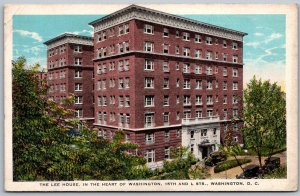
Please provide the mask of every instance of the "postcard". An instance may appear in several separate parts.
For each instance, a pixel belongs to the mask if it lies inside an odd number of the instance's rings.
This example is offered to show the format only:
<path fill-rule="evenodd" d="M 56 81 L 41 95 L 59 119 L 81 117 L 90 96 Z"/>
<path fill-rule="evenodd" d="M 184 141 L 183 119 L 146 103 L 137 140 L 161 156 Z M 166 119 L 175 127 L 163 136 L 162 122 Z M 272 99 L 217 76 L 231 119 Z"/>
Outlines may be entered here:
<path fill-rule="evenodd" d="M 292 4 L 37 4 L 7 4 L 4 9 L 5 101 L 5 191 L 298 191 L 298 68 L 297 5 Z"/>

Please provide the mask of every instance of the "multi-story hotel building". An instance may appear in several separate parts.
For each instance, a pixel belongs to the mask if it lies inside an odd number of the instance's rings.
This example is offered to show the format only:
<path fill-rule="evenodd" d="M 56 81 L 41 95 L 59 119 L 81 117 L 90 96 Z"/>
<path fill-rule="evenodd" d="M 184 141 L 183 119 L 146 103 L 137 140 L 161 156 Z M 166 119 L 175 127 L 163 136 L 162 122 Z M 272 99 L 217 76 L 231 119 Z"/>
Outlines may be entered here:
<path fill-rule="evenodd" d="M 188 146 L 198 159 L 203 159 L 212 151 L 217 150 L 217 145 L 223 142 L 225 133 L 229 129 L 233 131 L 233 139 L 237 142 L 242 143 L 242 139 L 239 129 L 243 126 L 242 122 L 232 124 L 231 117 L 241 115 L 242 111 L 243 67 L 243 37 L 246 33 L 204 23 L 135 5 L 132 5 L 90 23 L 94 28 L 94 45 L 95 99 L 95 126 L 99 128 L 99 135 L 110 139 L 116 130 L 121 129 L 126 133 L 126 139 L 139 144 L 138 155 L 145 156 L 149 163 L 161 161 L 170 158 L 170 149 L 180 144 Z"/>
<path fill-rule="evenodd" d="M 47 83 L 49 87 L 48 94 L 49 98 L 55 100 L 58 104 L 69 95 L 74 95 L 75 102 L 70 108 L 75 110 L 76 112 L 75 116 L 87 122 L 92 127 L 94 120 L 93 89 L 93 50 L 93 41 L 92 37 L 88 37 L 65 33 L 65 34 L 59 36 L 45 42 L 44 44 L 48 46 L 47 57 Z"/>

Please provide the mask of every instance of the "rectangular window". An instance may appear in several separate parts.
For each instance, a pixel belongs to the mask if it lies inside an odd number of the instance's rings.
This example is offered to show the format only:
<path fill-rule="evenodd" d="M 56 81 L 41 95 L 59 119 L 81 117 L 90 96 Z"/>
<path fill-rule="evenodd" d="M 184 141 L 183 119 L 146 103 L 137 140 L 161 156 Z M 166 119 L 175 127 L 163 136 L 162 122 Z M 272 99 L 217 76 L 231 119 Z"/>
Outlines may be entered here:
<path fill-rule="evenodd" d="M 154 50 L 154 43 L 152 42 L 144 42 L 144 51 L 149 52 L 153 52 Z"/>
<path fill-rule="evenodd" d="M 165 72 L 169 72 L 169 62 L 168 61 L 164 61 L 163 64 L 163 71 Z"/>
<path fill-rule="evenodd" d="M 212 75 L 213 71 L 211 66 L 206 66 L 206 75 Z"/>
<path fill-rule="evenodd" d="M 145 96 L 145 105 L 144 103 L 145 107 L 153 107 L 154 105 L 154 96 L 153 96 L 147 95 L 149 96 Z"/>
<path fill-rule="evenodd" d="M 128 34 L 129 32 L 129 24 L 125 24 L 125 26 L 124 24 L 125 34 Z"/>
<path fill-rule="evenodd" d="M 225 40 L 223 40 L 223 47 L 226 48 L 227 48 L 227 41 Z"/>
<path fill-rule="evenodd" d="M 82 64 L 82 58 L 76 58 L 75 57 L 74 62 L 76 66 L 81 66 Z"/>
<path fill-rule="evenodd" d="M 191 117 L 191 112 L 189 111 L 184 111 L 183 115 L 183 119 L 190 119 Z"/>
<path fill-rule="evenodd" d="M 151 127 L 155 126 L 154 119 L 154 113 L 145 113 L 145 127 Z"/>
<path fill-rule="evenodd" d="M 206 104 L 209 105 L 213 105 L 213 96 L 212 95 L 208 95 L 206 98 Z"/>
<path fill-rule="evenodd" d="M 145 59 L 145 63 L 144 70 L 151 71 L 155 70 L 154 69 L 154 61 L 153 60 Z"/>
<path fill-rule="evenodd" d="M 127 40 L 125 43 L 124 41 L 125 51 L 125 52 L 129 52 L 129 42 Z"/>
<path fill-rule="evenodd" d="M 180 69 L 179 62 L 176 62 L 175 68 L 177 69 L 175 70 L 179 70 Z"/>
<path fill-rule="evenodd" d="M 211 109 L 207 109 L 207 113 L 206 116 L 209 117 L 213 117 L 213 110 Z"/>
<path fill-rule="evenodd" d="M 169 125 L 169 113 L 168 112 L 164 112 L 163 117 L 164 126 L 165 125 Z M 169 140 L 169 132 L 167 131 L 165 131 L 165 140 Z"/>
<path fill-rule="evenodd" d="M 227 119 L 228 115 L 227 109 L 224 109 L 223 112 L 223 119 Z"/>
<path fill-rule="evenodd" d="M 123 107 L 124 105 L 124 101 L 123 96 L 119 96 L 119 100 L 118 98 L 119 102 L 119 107 Z"/>
<path fill-rule="evenodd" d="M 201 136 L 205 137 L 206 135 L 207 137 L 207 129 L 202 129 L 201 132 Z"/>
<path fill-rule="evenodd" d="M 238 109 L 233 109 L 233 117 L 237 117 L 238 115 Z"/>
<path fill-rule="evenodd" d="M 180 97 L 177 95 L 176 99 L 176 103 L 179 104 L 180 102 Z"/>
<path fill-rule="evenodd" d="M 121 59 L 118 63 L 118 70 L 119 72 L 123 71 L 123 61 Z"/>
<path fill-rule="evenodd" d="M 191 103 L 190 96 L 186 95 L 184 95 L 184 100 L 183 104 L 186 105 L 191 105 Z"/>
<path fill-rule="evenodd" d="M 83 114 L 82 109 L 76 109 L 75 112 L 75 117 L 78 118 L 82 118 L 83 116 Z"/>
<path fill-rule="evenodd" d="M 196 89 L 202 89 L 202 81 L 200 80 L 196 80 Z"/>
<path fill-rule="evenodd" d="M 238 63 L 238 56 L 234 55 L 232 58 L 233 63 Z"/>
<path fill-rule="evenodd" d="M 222 59 L 223 61 L 227 61 L 227 54 L 226 53 L 222 53 Z"/>
<path fill-rule="evenodd" d="M 168 54 L 169 52 L 169 45 L 167 44 L 163 44 L 163 52 L 164 54 Z"/>
<path fill-rule="evenodd" d="M 164 28 L 163 31 L 163 35 L 164 37 L 168 37 L 169 35 L 169 30 L 166 28 Z"/>
<path fill-rule="evenodd" d="M 212 58 L 212 52 L 208 51 L 206 51 L 206 59 L 211 60 Z"/>
<path fill-rule="evenodd" d="M 107 97 L 105 96 L 103 96 L 102 99 L 103 106 L 107 106 Z"/>
<path fill-rule="evenodd" d="M 237 68 L 233 68 L 232 72 L 233 76 L 234 77 L 238 77 L 238 69 Z"/>
<path fill-rule="evenodd" d="M 223 90 L 227 90 L 227 81 L 223 81 Z"/>
<path fill-rule="evenodd" d="M 168 89 L 169 87 L 169 79 L 168 78 L 164 78 L 163 84 L 163 88 L 167 89 L 166 88 Z"/>
<path fill-rule="evenodd" d="M 176 120 L 180 120 L 180 112 L 177 112 L 176 115 Z"/>
<path fill-rule="evenodd" d="M 118 35 L 120 35 L 124 34 L 124 27 L 123 26 L 119 26 L 118 28 L 119 32 L 118 30 Z"/>
<path fill-rule="evenodd" d="M 233 90 L 238 90 L 238 82 L 233 82 Z"/>
<path fill-rule="evenodd" d="M 223 76 L 227 76 L 227 67 L 223 67 L 223 72 L 222 70 Z"/>
<path fill-rule="evenodd" d="M 194 144 L 191 144 L 190 148 L 190 152 L 193 153 L 194 151 Z"/>
<path fill-rule="evenodd" d="M 201 43 L 201 36 L 197 34 L 195 36 L 195 43 Z"/>
<path fill-rule="evenodd" d="M 153 150 L 147 150 L 145 153 L 145 158 L 147 161 L 147 163 L 150 163 L 155 162 L 155 151 Z"/>
<path fill-rule="evenodd" d="M 75 89 L 73 90 L 78 91 L 82 91 L 82 84 L 80 83 L 75 83 Z"/>
<path fill-rule="evenodd" d="M 194 131 L 190 131 L 190 139 L 194 139 Z"/>
<path fill-rule="evenodd" d="M 186 32 L 183 32 L 183 40 L 185 41 L 189 41 L 190 39 L 190 34 Z"/>
<path fill-rule="evenodd" d="M 231 98 L 233 98 L 232 102 L 233 104 L 237 104 L 238 102 L 238 96 L 234 96 Z"/>
<path fill-rule="evenodd" d="M 144 33 L 149 34 L 154 34 L 154 27 L 152 25 L 146 24 L 144 26 Z"/>
<path fill-rule="evenodd" d="M 102 97 L 100 96 L 98 96 L 97 103 L 98 106 L 102 106 Z"/>
<path fill-rule="evenodd" d="M 202 74 L 202 70 L 201 66 L 196 64 L 195 67 L 195 74 Z"/>
<path fill-rule="evenodd" d="M 227 95 L 224 95 L 223 98 L 223 104 L 227 104 Z"/>
<path fill-rule="evenodd" d="M 165 147 L 164 152 L 164 159 L 167 160 L 165 159 L 170 159 L 170 147 Z"/>
<path fill-rule="evenodd" d="M 184 63 L 183 66 L 183 73 L 190 73 L 190 64 Z"/>
<path fill-rule="evenodd" d="M 190 48 L 184 48 L 183 51 L 183 56 L 190 56 Z"/>
<path fill-rule="evenodd" d="M 213 81 L 207 81 L 206 84 L 206 89 L 208 90 L 212 90 L 212 85 L 213 87 L 212 82 Z"/>
<path fill-rule="evenodd" d="M 169 106 L 169 96 L 164 96 L 163 103 L 164 106 Z"/>
<path fill-rule="evenodd" d="M 130 97 L 129 96 L 125 96 L 125 107 L 130 107 Z"/>
<path fill-rule="evenodd" d="M 126 59 L 124 65 L 124 70 L 127 71 L 129 70 L 129 61 L 130 60 Z"/>
<path fill-rule="evenodd" d="M 145 80 L 145 88 L 154 88 L 154 78 L 150 77 L 146 77 Z"/>
<path fill-rule="evenodd" d="M 78 45 L 75 45 L 74 48 L 74 52 L 82 52 L 82 46 Z"/>
<path fill-rule="evenodd" d="M 179 38 L 180 36 L 180 34 L 178 30 L 177 29 L 175 34 L 176 38 Z"/>
<path fill-rule="evenodd" d="M 233 131 L 238 131 L 238 124 L 236 123 L 234 124 L 233 125 Z M 236 137 L 235 141 L 237 142 L 238 140 L 236 135 L 235 139 Z"/>
<path fill-rule="evenodd" d="M 218 60 L 218 52 L 215 52 L 215 60 Z"/>
<path fill-rule="evenodd" d="M 75 104 L 82 104 L 82 96 L 75 96 Z"/>
<path fill-rule="evenodd" d="M 207 45 L 211 45 L 212 43 L 212 38 L 210 37 L 206 37 L 206 43 Z"/>
<path fill-rule="evenodd" d="M 189 79 L 185 79 L 184 78 L 183 89 L 190 89 L 190 80 Z"/>
<path fill-rule="evenodd" d="M 195 105 L 202 105 L 202 96 L 200 95 L 196 95 L 196 99 L 195 102 L 196 100 Z"/>
<path fill-rule="evenodd" d="M 201 58 L 201 50 L 197 49 L 195 51 L 195 57 L 197 58 Z"/>
<path fill-rule="evenodd" d="M 177 44 L 175 47 L 175 52 L 176 54 L 180 54 L 179 46 Z"/>
<path fill-rule="evenodd" d="M 195 118 L 202 118 L 202 112 L 203 111 L 200 110 L 196 111 Z"/>
<path fill-rule="evenodd" d="M 239 49 L 238 48 L 238 44 L 236 42 L 232 42 L 232 48 L 235 50 Z"/>
<path fill-rule="evenodd" d="M 118 53 L 123 53 L 124 52 L 124 48 L 122 43 L 119 43 L 118 46 Z"/>
<path fill-rule="evenodd" d="M 126 90 L 127 88 L 128 90 L 129 86 L 130 80 L 127 76 L 124 80 Z"/>

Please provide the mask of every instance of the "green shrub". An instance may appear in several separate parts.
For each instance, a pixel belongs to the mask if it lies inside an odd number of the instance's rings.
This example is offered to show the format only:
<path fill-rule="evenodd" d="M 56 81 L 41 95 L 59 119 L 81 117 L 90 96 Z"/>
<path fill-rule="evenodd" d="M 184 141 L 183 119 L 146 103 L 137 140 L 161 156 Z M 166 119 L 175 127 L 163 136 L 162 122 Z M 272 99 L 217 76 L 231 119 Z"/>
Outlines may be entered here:
<path fill-rule="evenodd" d="M 214 169 L 214 173 L 218 173 L 232 168 L 239 166 L 238 162 L 235 160 L 228 160 L 223 162 L 222 162 L 218 164 L 217 165 Z M 251 160 L 249 159 L 238 159 L 238 160 L 241 165 L 247 163 L 251 162 Z"/>
<path fill-rule="evenodd" d="M 287 178 L 287 170 L 286 166 L 282 166 L 282 167 L 276 169 L 271 172 L 271 173 L 264 175 L 264 178 L 269 179 L 274 179 Z"/>

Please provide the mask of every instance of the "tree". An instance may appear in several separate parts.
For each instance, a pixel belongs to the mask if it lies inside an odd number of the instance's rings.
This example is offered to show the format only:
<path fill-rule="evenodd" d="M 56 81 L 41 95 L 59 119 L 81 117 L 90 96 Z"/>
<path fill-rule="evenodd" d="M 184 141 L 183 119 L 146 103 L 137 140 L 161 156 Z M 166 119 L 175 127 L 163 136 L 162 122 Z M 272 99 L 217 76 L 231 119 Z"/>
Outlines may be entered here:
<path fill-rule="evenodd" d="M 247 88 L 244 92 L 244 115 L 243 113 L 244 126 L 243 131 L 244 141 L 247 148 L 253 150 L 257 154 L 259 161 L 260 166 L 262 169 L 262 155 L 266 152 L 270 158 L 273 152 L 285 146 L 286 142 L 286 107 L 285 94 L 281 90 L 279 86 L 275 83 L 270 83 L 270 81 L 262 81 L 261 79 L 257 80 L 255 76 L 253 78 L 247 86 Z"/>
<path fill-rule="evenodd" d="M 73 103 L 73 97 L 71 96 L 64 100 L 62 104 L 58 104 L 46 98 L 47 87 L 45 82 L 40 83 L 36 76 L 39 66 L 38 64 L 25 70 L 26 60 L 23 56 L 12 62 L 13 66 L 12 70 L 13 80 L 13 176 L 14 181 L 57 180 L 104 180 L 137 179 L 147 178 L 150 174 L 149 169 L 145 167 L 145 159 L 126 152 L 136 149 L 137 145 L 132 143 L 124 142 L 124 134 L 118 131 L 112 142 L 100 137 L 97 137 L 96 130 L 91 130 L 83 123 L 72 117 L 75 112 L 71 109 L 67 109 L 69 105 Z M 80 123 L 82 125 L 77 136 L 68 134 L 71 131 L 77 130 Z"/>

